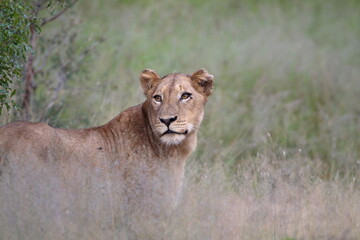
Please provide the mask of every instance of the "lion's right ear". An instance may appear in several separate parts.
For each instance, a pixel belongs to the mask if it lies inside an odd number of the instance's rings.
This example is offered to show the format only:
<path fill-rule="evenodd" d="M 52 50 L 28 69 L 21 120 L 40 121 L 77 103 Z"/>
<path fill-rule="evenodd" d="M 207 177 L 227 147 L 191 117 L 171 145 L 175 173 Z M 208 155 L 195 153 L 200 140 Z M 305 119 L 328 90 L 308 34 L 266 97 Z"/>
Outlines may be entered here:
<path fill-rule="evenodd" d="M 212 92 L 214 87 L 213 84 L 214 76 L 208 73 L 207 70 L 203 69 L 201 69 L 192 74 L 191 79 L 194 84 L 193 86 L 201 93 L 202 93 L 206 96 L 209 96 Z"/>
<path fill-rule="evenodd" d="M 140 79 L 141 85 L 144 91 L 144 94 L 147 95 L 149 90 L 151 89 L 159 82 L 160 78 L 158 74 L 154 71 L 149 69 L 146 69 L 142 71 L 140 75 Z"/>

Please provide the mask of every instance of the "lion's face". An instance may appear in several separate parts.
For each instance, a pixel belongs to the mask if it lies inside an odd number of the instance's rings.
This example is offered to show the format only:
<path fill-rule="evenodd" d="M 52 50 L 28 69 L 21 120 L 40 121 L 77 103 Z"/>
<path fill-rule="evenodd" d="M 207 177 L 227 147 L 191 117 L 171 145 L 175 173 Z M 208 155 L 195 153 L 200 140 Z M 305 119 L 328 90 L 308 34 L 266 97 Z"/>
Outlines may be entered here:
<path fill-rule="evenodd" d="M 188 136 L 198 129 L 203 118 L 204 108 L 207 98 L 211 93 L 213 86 L 213 76 L 208 74 L 206 70 L 202 69 L 192 75 L 180 74 L 169 74 L 161 79 L 153 70 L 144 70 L 141 75 L 140 78 L 149 106 L 148 112 L 150 124 L 156 136 L 164 143 L 168 145 L 175 145 L 180 143 Z"/>

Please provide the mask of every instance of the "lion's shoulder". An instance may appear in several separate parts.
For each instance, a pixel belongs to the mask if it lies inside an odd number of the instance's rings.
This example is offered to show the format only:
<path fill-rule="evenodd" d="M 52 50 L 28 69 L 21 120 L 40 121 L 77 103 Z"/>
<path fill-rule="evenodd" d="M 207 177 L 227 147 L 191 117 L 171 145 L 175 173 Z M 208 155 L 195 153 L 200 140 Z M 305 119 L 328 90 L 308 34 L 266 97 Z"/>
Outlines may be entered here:
<path fill-rule="evenodd" d="M 107 124 L 106 125 L 101 127 L 101 128 L 106 129 L 112 129 L 118 131 L 128 132 L 132 132 L 135 134 L 140 132 L 144 129 L 145 125 L 146 116 L 144 116 L 142 109 L 142 104 L 132 107 L 128 108 L 122 112 L 113 119 Z"/>

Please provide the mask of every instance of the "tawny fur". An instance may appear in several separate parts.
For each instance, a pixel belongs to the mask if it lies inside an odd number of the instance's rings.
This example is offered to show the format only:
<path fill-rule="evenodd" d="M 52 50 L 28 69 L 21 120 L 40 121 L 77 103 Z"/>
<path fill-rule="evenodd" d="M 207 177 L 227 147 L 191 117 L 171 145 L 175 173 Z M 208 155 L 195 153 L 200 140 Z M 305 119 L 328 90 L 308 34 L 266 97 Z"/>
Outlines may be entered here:
<path fill-rule="evenodd" d="M 121 181 L 124 185 L 128 209 L 135 209 L 139 213 L 156 216 L 171 209 L 175 206 L 183 180 L 185 163 L 190 154 L 195 150 L 197 139 L 197 132 L 203 117 L 205 103 L 213 88 L 213 77 L 204 68 L 191 75 L 183 74 L 170 74 L 160 78 L 154 71 L 147 69 L 140 74 L 140 81 L 147 99 L 144 103 L 127 109 L 121 113 L 108 123 L 102 126 L 92 128 L 71 130 L 54 128 L 44 123 L 16 122 L 0 127 L 0 164 L 9 161 L 20 161 L 24 164 L 31 160 L 42 162 L 60 162 L 65 167 L 64 175 L 71 171 L 65 168 L 73 162 L 78 162 L 91 168 L 119 170 L 122 177 Z M 172 119 L 177 119 L 168 126 L 159 119 Z M 168 129 L 177 133 L 164 134 Z M 156 101 L 160 97 L 162 101 Z"/>

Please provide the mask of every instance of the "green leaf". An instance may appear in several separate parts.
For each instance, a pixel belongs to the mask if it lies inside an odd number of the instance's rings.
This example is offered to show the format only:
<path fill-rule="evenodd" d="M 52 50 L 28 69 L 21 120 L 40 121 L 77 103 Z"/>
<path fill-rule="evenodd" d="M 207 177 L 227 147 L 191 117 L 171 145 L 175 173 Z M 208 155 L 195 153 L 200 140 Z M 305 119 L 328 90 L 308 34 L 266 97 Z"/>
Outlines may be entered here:
<path fill-rule="evenodd" d="M 14 89 L 11 93 L 10 98 L 14 96 L 15 96 L 16 92 L 16 89 Z"/>

